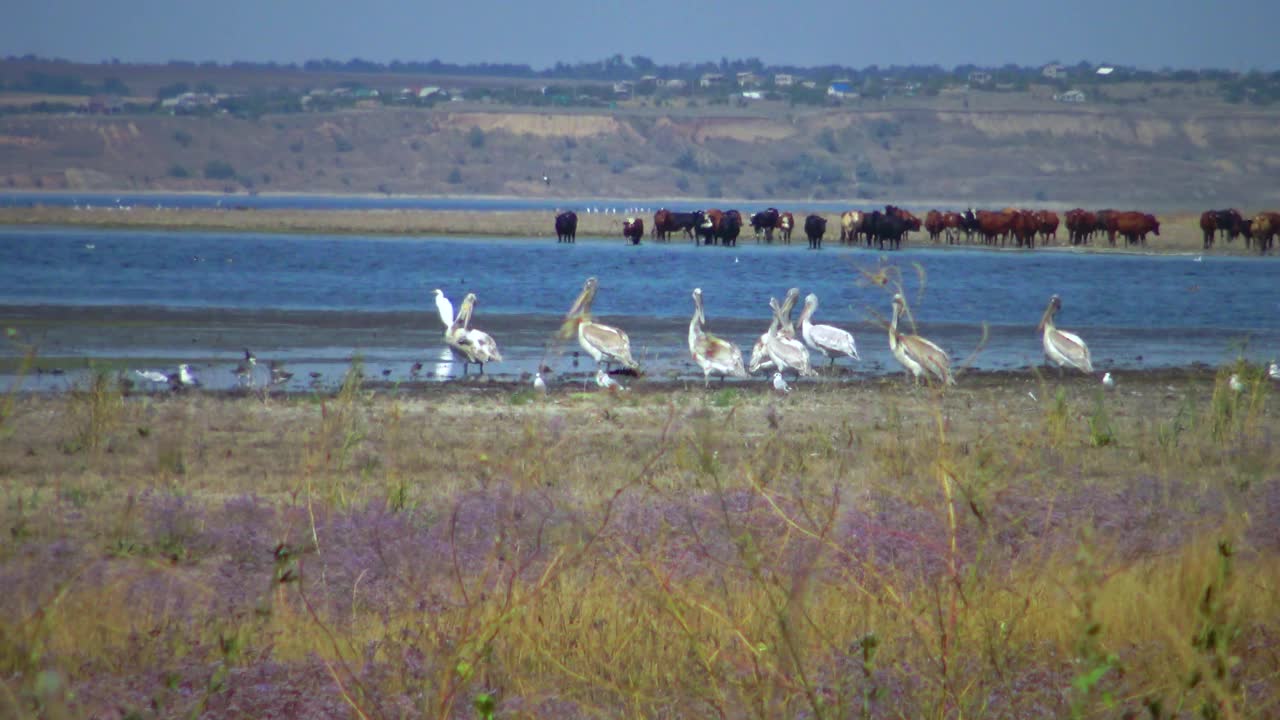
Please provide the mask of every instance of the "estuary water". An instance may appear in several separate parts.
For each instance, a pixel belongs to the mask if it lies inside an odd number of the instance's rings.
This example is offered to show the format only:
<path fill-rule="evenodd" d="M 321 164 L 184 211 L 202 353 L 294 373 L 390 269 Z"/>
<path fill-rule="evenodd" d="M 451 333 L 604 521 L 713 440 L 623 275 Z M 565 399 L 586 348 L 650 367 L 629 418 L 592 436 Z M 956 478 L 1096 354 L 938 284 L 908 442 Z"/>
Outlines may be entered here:
<path fill-rule="evenodd" d="M 1043 363 L 1037 323 L 1051 293 L 1064 299 L 1057 323 L 1087 340 L 1099 370 L 1137 370 L 1229 362 L 1240 354 L 1258 362 L 1280 357 L 1280 263 L 1277 259 L 1103 254 L 1041 249 L 1032 252 L 923 248 L 887 253 L 833 246 L 810 252 L 803 243 L 789 246 L 744 244 L 736 248 L 596 240 L 563 245 L 545 239 L 381 237 L 43 228 L 0 228 L 0 324 L 20 330 L 19 339 L 38 348 L 39 364 L 64 370 L 30 376 L 23 387 L 57 389 L 73 384 L 93 360 L 125 360 L 125 366 L 170 371 L 180 362 L 191 362 L 207 387 L 232 387 L 243 348 L 284 363 L 295 372 L 292 388 L 337 381 L 354 356 L 363 358 L 368 376 L 393 381 L 447 379 L 462 370 L 447 361 L 431 291 L 440 287 L 457 305 L 468 291 L 479 297 L 473 324 L 495 336 L 505 360 L 485 368 L 492 376 L 513 380 L 545 364 L 556 373 L 584 373 L 595 368 L 574 343 L 554 339 L 560 321 L 589 275 L 601 281 L 593 312 L 598 320 L 624 328 L 647 375 L 660 378 L 701 378 L 688 355 L 686 339 L 693 287 L 703 288 L 709 330 L 748 350 L 769 323 L 768 301 L 794 286 L 821 299 L 816 320 L 853 331 L 863 360 L 838 363 L 855 376 L 899 371 L 888 350 L 883 321 L 890 311 L 889 293 L 865 278 L 900 271 L 920 333 L 979 371 L 1016 369 Z M 23 345 L 0 342 L 0 358 L 11 368 Z"/>

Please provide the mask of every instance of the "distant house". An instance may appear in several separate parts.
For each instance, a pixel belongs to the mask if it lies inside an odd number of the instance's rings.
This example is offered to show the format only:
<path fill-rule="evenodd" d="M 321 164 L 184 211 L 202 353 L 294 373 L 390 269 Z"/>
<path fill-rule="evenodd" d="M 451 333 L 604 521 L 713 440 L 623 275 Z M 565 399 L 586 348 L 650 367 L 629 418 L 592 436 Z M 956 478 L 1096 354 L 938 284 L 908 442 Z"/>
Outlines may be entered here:
<path fill-rule="evenodd" d="M 837 98 L 856 97 L 857 93 L 852 88 L 851 84 L 847 82 L 833 82 L 828 87 L 826 93 L 829 97 Z"/>
<path fill-rule="evenodd" d="M 634 90 L 634 82 L 625 80 L 623 81 L 613 82 L 612 89 L 616 96 L 623 99 L 630 98 Z"/>
<path fill-rule="evenodd" d="M 1076 88 L 1062 93 L 1056 94 L 1052 97 L 1055 101 L 1067 103 L 1082 103 L 1086 101 L 1086 97 L 1084 93 Z"/>
<path fill-rule="evenodd" d="M 1040 70 L 1043 77 L 1050 79 L 1059 79 L 1066 76 L 1066 69 L 1060 64 L 1052 63 L 1045 66 Z"/>
<path fill-rule="evenodd" d="M 720 87 L 725 84 L 725 79 L 724 75 L 717 73 L 707 73 L 702 75 L 699 81 L 699 85 L 704 88 Z"/>
<path fill-rule="evenodd" d="M 1115 72 L 1115 68 L 1110 66 L 1100 66 L 1095 71 L 1097 75 L 1102 76 L 1108 76 Z"/>
<path fill-rule="evenodd" d="M 674 79 L 670 79 L 666 81 L 664 86 L 668 89 L 673 90 L 684 90 L 687 86 L 686 80 L 676 78 Z"/>
<path fill-rule="evenodd" d="M 968 78 L 969 85 L 989 85 L 992 81 L 992 77 L 990 73 L 982 71 L 974 71 L 969 73 Z"/>
<path fill-rule="evenodd" d="M 755 73 L 747 71 L 749 72 L 738 72 L 736 75 L 736 80 L 738 85 L 745 88 L 750 87 L 758 87 L 761 83 L 760 78 Z"/>
<path fill-rule="evenodd" d="M 773 81 L 776 87 L 790 87 L 795 84 L 795 79 L 793 75 L 784 73 L 779 73 L 774 75 Z"/>
<path fill-rule="evenodd" d="M 757 90 L 741 91 L 741 97 L 750 100 L 760 100 L 764 99 L 764 92 Z"/>
<path fill-rule="evenodd" d="M 437 86 L 424 86 L 417 91 L 416 96 L 419 99 L 426 99 L 438 94 L 442 94 L 443 90 Z"/>
<path fill-rule="evenodd" d="M 812 80 L 805 80 L 800 83 L 801 86 L 807 89 L 817 89 L 817 82 Z"/>

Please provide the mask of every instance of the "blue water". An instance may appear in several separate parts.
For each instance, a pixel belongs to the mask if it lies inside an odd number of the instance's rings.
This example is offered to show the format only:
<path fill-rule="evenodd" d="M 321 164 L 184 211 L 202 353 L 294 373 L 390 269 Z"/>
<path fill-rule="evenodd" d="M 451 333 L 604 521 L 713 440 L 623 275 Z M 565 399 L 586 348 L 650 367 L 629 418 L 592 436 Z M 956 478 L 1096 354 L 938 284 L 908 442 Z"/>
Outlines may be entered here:
<path fill-rule="evenodd" d="M 844 326 L 856 335 L 864 362 L 845 364 L 859 372 L 897 371 L 878 320 L 890 310 L 887 293 L 859 279 L 888 263 L 901 271 L 920 332 L 959 357 L 985 369 L 1017 368 L 1042 362 L 1036 326 L 1050 293 L 1064 298 L 1058 324 L 1085 337 L 1100 368 L 1119 369 L 1223 363 L 1243 350 L 1258 361 L 1280 356 L 1280 263 L 1276 259 L 1092 254 L 1047 250 L 1016 252 L 922 248 L 888 254 L 833 246 L 816 253 L 802 246 L 695 247 L 686 243 L 625 245 L 620 241 L 586 241 L 564 246 L 544 239 L 452 238 L 397 239 L 338 236 L 0 228 L 0 320 L 32 328 L 44 357 L 139 357 L 155 363 L 199 362 L 225 384 L 243 346 L 251 345 L 259 354 L 309 366 L 343 365 L 357 352 L 391 379 L 404 378 L 414 360 L 439 361 L 441 328 L 430 292 L 439 286 L 457 303 L 468 290 L 479 297 L 473 324 L 494 334 L 507 361 L 487 369 L 498 376 L 517 376 L 545 362 L 559 371 L 572 371 L 574 344 L 552 342 L 553 331 L 589 275 L 601 279 L 594 314 L 629 331 L 636 353 L 651 372 L 670 375 L 693 374 L 685 343 L 693 286 L 703 287 L 710 330 L 748 349 L 769 322 L 768 300 L 794 285 L 821 298 L 817 321 Z M 66 308 L 56 322 L 34 322 L 52 307 Z M 17 354 L 11 343 L 0 354 Z"/>

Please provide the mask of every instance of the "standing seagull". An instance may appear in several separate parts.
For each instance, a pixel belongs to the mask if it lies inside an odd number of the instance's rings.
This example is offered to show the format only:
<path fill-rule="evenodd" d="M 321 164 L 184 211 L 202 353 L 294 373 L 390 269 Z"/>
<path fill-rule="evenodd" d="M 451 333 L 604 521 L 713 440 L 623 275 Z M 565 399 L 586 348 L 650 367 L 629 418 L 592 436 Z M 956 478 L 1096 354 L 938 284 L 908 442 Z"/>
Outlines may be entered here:
<path fill-rule="evenodd" d="M 547 386 L 541 372 L 536 372 L 533 383 L 534 390 L 544 396 L 547 394 Z"/>
<path fill-rule="evenodd" d="M 626 333 L 618 328 L 594 322 L 591 316 L 591 307 L 598 285 L 598 278 L 590 277 L 586 281 L 581 292 L 568 312 L 560 331 L 561 338 L 567 339 L 576 334 L 580 346 L 599 364 L 619 363 L 633 370 L 639 370 L 639 364 L 632 358 L 629 339 Z"/>
<path fill-rule="evenodd" d="M 621 385 L 610 376 L 602 366 L 596 372 L 595 381 L 598 387 L 607 391 L 612 392 L 624 391 L 628 389 Z"/>
<path fill-rule="evenodd" d="M 765 349 L 776 371 L 795 370 L 797 378 L 817 375 L 810 366 L 810 353 L 803 343 L 795 338 L 795 332 L 789 316 L 789 311 L 799 293 L 798 289 L 794 288 L 788 291 L 787 302 L 781 306 L 772 297 L 769 304 L 776 317 L 776 326 L 765 344 Z"/>
<path fill-rule="evenodd" d="M 780 371 L 775 371 L 772 378 L 772 385 L 776 391 L 782 394 L 789 394 L 791 391 L 790 387 L 787 383 Z"/>
<path fill-rule="evenodd" d="M 1046 358 L 1058 366 L 1061 375 L 1067 365 L 1086 373 L 1092 373 L 1093 369 L 1089 351 L 1083 340 L 1075 334 L 1057 329 L 1054 323 L 1054 316 L 1062 307 L 1061 298 L 1056 294 L 1051 297 L 1038 327 L 1043 333 L 1043 347 Z"/>
<path fill-rule="evenodd" d="M 188 364 L 184 363 L 179 365 L 176 373 L 170 375 L 168 379 L 172 390 L 177 391 L 183 390 L 189 387 L 198 385 L 199 381 L 191 371 Z"/>
<path fill-rule="evenodd" d="M 688 342 L 691 354 L 704 373 L 704 387 L 709 385 L 709 377 L 712 372 L 718 373 L 723 381 L 729 375 L 741 378 L 750 378 L 749 374 L 744 366 L 742 352 L 735 344 L 712 335 L 705 332 L 705 318 L 702 301 L 702 292 L 700 288 L 695 288 L 692 293 L 694 305 L 694 313 L 689 325 Z"/>
<path fill-rule="evenodd" d="M 1275 362 L 1271 362 L 1268 371 L 1268 376 L 1271 380 L 1280 381 L 1280 365 Z"/>
<path fill-rule="evenodd" d="M 502 362 L 502 357 L 493 338 L 483 331 L 469 327 L 476 300 L 475 293 L 468 293 L 464 298 L 461 306 L 452 324 L 445 334 L 445 340 L 455 357 L 463 363 L 464 376 L 470 363 L 479 364 L 480 374 L 484 373 L 484 362 Z"/>
<path fill-rule="evenodd" d="M 818 306 L 817 294 L 810 293 L 805 299 L 805 303 L 800 316 L 801 332 L 804 342 L 812 349 L 820 352 L 830 360 L 829 365 L 833 365 L 837 355 L 845 355 L 856 360 L 860 360 L 854 339 L 851 333 L 830 325 L 820 324 L 816 325 L 811 322 L 811 318 Z"/>
<path fill-rule="evenodd" d="M 946 352 L 930 341 L 918 335 L 912 334 L 899 334 L 898 327 L 900 317 L 906 308 L 906 300 L 900 292 L 893 296 L 893 313 L 889 333 L 889 344 L 892 353 L 901 365 L 914 376 L 917 384 L 923 375 L 953 386 L 955 381 L 950 369 L 950 359 Z"/>
<path fill-rule="evenodd" d="M 1113 377 L 1110 372 L 1106 372 L 1102 379 L 1102 383 L 1104 387 L 1110 390 L 1115 388 L 1116 383 Z"/>

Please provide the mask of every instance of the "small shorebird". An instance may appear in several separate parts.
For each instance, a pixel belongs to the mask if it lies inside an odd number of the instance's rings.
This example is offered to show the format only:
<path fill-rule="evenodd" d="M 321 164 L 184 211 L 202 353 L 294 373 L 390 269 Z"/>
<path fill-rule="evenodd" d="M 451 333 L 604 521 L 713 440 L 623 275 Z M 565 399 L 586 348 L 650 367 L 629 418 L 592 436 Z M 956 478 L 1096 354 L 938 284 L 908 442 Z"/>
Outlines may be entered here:
<path fill-rule="evenodd" d="M 1228 383 L 1231 390 L 1237 394 L 1245 392 L 1246 386 L 1237 373 L 1232 373 L 1229 378 Z"/>
<path fill-rule="evenodd" d="M 423 364 L 421 361 L 417 361 L 410 367 L 410 377 L 413 379 L 417 379 L 419 376 L 423 368 Z"/>
<path fill-rule="evenodd" d="M 893 296 L 893 313 L 889 333 L 889 343 L 891 351 L 895 358 L 914 378 L 918 383 L 923 375 L 948 385 L 954 385 L 955 381 L 950 368 L 950 359 L 947 353 L 935 344 L 919 335 L 898 333 L 898 328 L 900 317 L 906 309 L 906 300 L 900 292 Z"/>
<path fill-rule="evenodd" d="M 775 371 L 772 378 L 772 383 L 774 390 L 782 394 L 788 394 L 792 391 L 784 378 L 781 371 Z"/>
<path fill-rule="evenodd" d="M 598 285 L 598 278 L 590 277 L 585 282 L 582 290 L 566 315 L 560 331 L 560 336 L 565 339 L 576 336 L 581 347 L 600 365 L 607 366 L 613 363 L 618 363 L 633 370 L 639 370 L 639 364 L 632 358 L 629 339 L 625 332 L 617 328 L 595 322 L 591 316 L 591 308 Z"/>
<path fill-rule="evenodd" d="M 1067 365 L 1086 373 L 1092 373 L 1093 369 L 1088 347 L 1078 335 L 1055 328 L 1054 315 L 1061 310 L 1062 305 L 1060 297 L 1055 294 L 1050 299 L 1038 327 L 1043 333 L 1042 337 L 1044 352 L 1047 359 L 1057 365 L 1061 376 Z"/>
<path fill-rule="evenodd" d="M 608 374 L 602 366 L 596 371 L 595 380 L 597 386 L 610 392 L 615 392 L 622 391 L 627 389 L 612 378 Z"/>
<path fill-rule="evenodd" d="M 720 375 L 722 382 L 729 375 L 741 378 L 750 378 L 749 374 L 744 366 L 742 352 L 735 344 L 705 332 L 705 318 L 702 300 L 702 292 L 700 288 L 695 288 L 692 293 L 694 305 L 694 313 L 691 319 L 688 332 L 688 344 L 691 355 L 704 372 L 704 387 L 709 386 L 709 375 L 714 372 Z"/>
<path fill-rule="evenodd" d="M 829 366 L 833 366 L 837 355 L 844 355 L 856 360 L 860 360 L 855 341 L 851 333 L 830 325 L 812 323 L 811 318 L 818 306 L 818 299 L 816 294 L 811 293 L 806 296 L 804 306 L 800 315 L 801 335 L 806 345 L 812 349 L 820 352 L 829 359 Z"/>
<path fill-rule="evenodd" d="M 1106 372 L 1103 377 L 1101 383 L 1108 389 L 1115 389 L 1116 383 L 1110 372 Z"/>
<path fill-rule="evenodd" d="M 547 393 L 547 386 L 541 372 L 536 372 L 533 381 L 534 390 L 545 396 Z"/>

